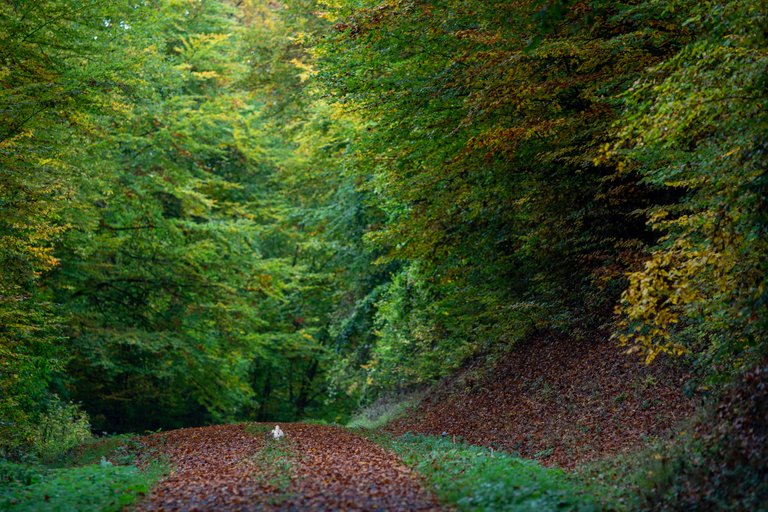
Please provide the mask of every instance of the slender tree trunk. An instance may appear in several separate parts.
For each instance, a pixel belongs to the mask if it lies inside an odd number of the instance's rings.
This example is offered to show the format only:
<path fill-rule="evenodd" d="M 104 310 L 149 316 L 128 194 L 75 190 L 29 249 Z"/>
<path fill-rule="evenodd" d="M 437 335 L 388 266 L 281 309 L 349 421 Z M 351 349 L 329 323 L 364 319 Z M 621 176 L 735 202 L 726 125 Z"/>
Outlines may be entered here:
<path fill-rule="evenodd" d="M 260 403 L 257 418 L 260 422 L 266 420 L 267 416 L 267 407 L 268 400 L 272 390 L 271 381 L 271 371 L 267 371 L 265 380 L 260 399 Z"/>
<path fill-rule="evenodd" d="M 316 376 L 319 366 L 319 361 L 314 358 L 304 376 L 302 384 L 296 403 L 296 413 L 298 418 L 302 417 L 309 402 L 309 394 L 311 386 Z"/>

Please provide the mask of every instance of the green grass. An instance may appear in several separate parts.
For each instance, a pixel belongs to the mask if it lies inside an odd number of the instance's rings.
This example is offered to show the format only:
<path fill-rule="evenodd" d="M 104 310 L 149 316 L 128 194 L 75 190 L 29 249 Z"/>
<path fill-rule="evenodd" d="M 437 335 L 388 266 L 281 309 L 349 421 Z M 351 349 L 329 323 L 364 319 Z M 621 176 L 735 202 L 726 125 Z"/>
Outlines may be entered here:
<path fill-rule="evenodd" d="M 511 455 L 461 443 L 453 443 L 450 439 L 410 435 L 394 438 L 382 435 L 370 435 L 375 441 L 399 455 L 405 463 L 411 466 L 425 478 L 441 501 L 453 505 L 460 510 L 475 511 L 590 511 L 603 509 L 602 504 L 592 497 L 589 487 L 561 470 L 544 467 L 534 461 L 517 458 Z"/>
<path fill-rule="evenodd" d="M 129 465 L 133 463 L 135 454 L 141 447 L 134 435 L 126 434 L 91 439 L 55 458 L 43 461 L 45 465 L 53 468 L 79 466 L 98 463 L 103 456 L 115 465 Z"/>
<path fill-rule="evenodd" d="M 251 424 L 246 427 L 246 431 L 255 436 L 262 436 L 265 440 L 265 445 L 253 458 L 258 470 L 256 477 L 259 483 L 275 489 L 276 493 L 270 496 L 268 500 L 271 505 L 278 505 L 293 496 L 290 490 L 292 481 L 296 478 L 297 460 L 298 456 L 295 447 L 295 443 L 286 436 L 275 440 L 270 433 L 272 425 L 260 424 Z"/>
<path fill-rule="evenodd" d="M 666 494 L 672 499 L 678 490 L 674 488 L 676 475 L 685 467 L 695 461 L 702 461 L 704 447 L 692 436 L 693 424 L 689 422 L 686 428 L 679 428 L 674 437 L 650 440 L 643 446 L 635 450 L 583 465 L 576 470 L 574 474 L 592 488 L 606 503 L 610 503 L 613 509 L 620 511 L 645 510 L 652 508 L 654 500 L 663 500 Z"/>
<path fill-rule="evenodd" d="M 127 436 L 93 440 L 46 464 L 18 464 L 0 460 L 0 510 L 17 511 L 120 511 L 147 493 L 166 471 L 166 466 L 158 461 L 142 469 L 131 464 L 133 460 L 131 439 Z"/>
<path fill-rule="evenodd" d="M 141 470 L 134 466 L 102 466 L 97 464 L 78 467 L 36 470 L 3 467 L 3 471 L 26 472 L 25 480 L 0 483 L 0 509 L 16 511 L 117 511 L 135 502 L 137 498 L 148 492 L 151 486 L 163 474 L 163 467 L 159 465 L 152 466 L 147 470 Z"/>
<path fill-rule="evenodd" d="M 422 397 L 423 393 L 417 392 L 404 396 L 389 397 L 377 401 L 362 410 L 352 418 L 346 426 L 353 429 L 364 429 L 375 430 L 387 424 L 401 416 L 407 411 L 417 405 Z"/>

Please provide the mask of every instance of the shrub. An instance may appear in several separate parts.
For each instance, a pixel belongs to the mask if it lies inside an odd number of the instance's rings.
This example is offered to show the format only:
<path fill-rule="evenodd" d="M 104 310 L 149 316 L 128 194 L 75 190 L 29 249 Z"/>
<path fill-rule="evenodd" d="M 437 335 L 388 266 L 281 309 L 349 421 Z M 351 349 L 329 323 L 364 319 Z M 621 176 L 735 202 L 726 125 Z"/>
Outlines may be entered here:
<path fill-rule="evenodd" d="M 32 446 L 35 454 L 44 460 L 49 460 L 82 443 L 91 437 L 89 420 L 85 412 L 76 405 L 71 403 L 65 403 L 55 400 L 45 413 L 41 415 L 39 423 L 33 431 Z"/>

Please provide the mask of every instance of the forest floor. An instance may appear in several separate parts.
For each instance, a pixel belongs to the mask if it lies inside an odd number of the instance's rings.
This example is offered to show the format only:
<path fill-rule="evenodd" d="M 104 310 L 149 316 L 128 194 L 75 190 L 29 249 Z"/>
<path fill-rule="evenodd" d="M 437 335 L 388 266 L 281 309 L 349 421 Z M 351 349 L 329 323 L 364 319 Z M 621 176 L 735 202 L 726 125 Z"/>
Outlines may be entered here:
<path fill-rule="evenodd" d="M 602 337 L 575 339 L 563 334 L 540 332 L 509 350 L 479 357 L 423 394 L 396 397 L 361 412 L 364 421 L 345 427 L 305 423 L 281 424 L 286 437 L 276 440 L 269 433 L 275 424 L 249 423 L 182 429 L 142 436 L 116 436 L 91 440 L 52 465 L 31 466 L 7 463 L 0 466 L 0 509 L 36 512 L 48 510 L 123 510 L 138 500 L 138 512 L 274 510 L 439 510 L 450 507 L 460 510 L 631 510 L 642 508 L 643 490 L 652 488 L 667 471 L 664 441 L 673 432 L 675 444 L 689 439 L 677 437 L 693 429 L 686 423 L 696 408 L 697 383 L 695 377 L 671 361 L 645 366 Z"/>
<path fill-rule="evenodd" d="M 645 365 L 635 356 L 600 335 L 576 339 L 560 333 L 541 332 L 514 346 L 510 353 L 478 358 L 469 362 L 458 372 L 432 388 L 416 407 L 384 428 L 396 437 L 408 432 L 449 438 L 508 452 L 529 459 L 535 459 L 547 466 L 570 468 L 633 450 L 669 432 L 694 413 L 696 402 L 685 393 L 694 390 L 695 382 L 683 366 L 659 359 L 652 365 Z"/>
<path fill-rule="evenodd" d="M 190 511 L 293 510 L 442 510 L 436 499 L 425 487 L 421 478 L 402 463 L 399 458 L 368 439 L 341 427 L 310 424 L 284 424 L 285 437 L 277 440 L 270 437 L 269 430 L 274 425 L 256 424 L 238 424 L 182 429 L 154 435 L 141 439 L 145 452 L 166 459 L 172 470 L 138 506 L 138 511 Z"/>
<path fill-rule="evenodd" d="M 514 352 L 472 360 L 460 371 L 433 388 L 416 407 L 378 431 L 357 431 L 335 426 L 311 424 L 282 424 L 286 437 L 276 441 L 268 433 L 274 424 L 243 424 L 181 429 L 140 438 L 143 453 L 165 461 L 173 469 L 138 506 L 138 511 L 225 510 L 441 510 L 440 502 L 457 504 L 458 508 L 500 510 L 510 507 L 521 510 L 551 502 L 551 508 L 593 506 L 596 492 L 556 468 L 573 468 L 641 447 L 651 439 L 661 436 L 692 414 L 696 404 L 683 391 L 693 380 L 684 368 L 668 364 L 645 366 L 619 348 L 598 337 L 576 340 L 561 334 L 541 333 L 516 346 Z"/>

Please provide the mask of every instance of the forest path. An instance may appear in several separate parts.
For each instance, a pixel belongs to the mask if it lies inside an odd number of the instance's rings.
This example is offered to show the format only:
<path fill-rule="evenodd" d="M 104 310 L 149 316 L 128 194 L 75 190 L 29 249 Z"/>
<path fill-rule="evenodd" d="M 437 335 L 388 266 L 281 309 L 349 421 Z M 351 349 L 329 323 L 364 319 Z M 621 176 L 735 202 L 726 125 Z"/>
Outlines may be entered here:
<path fill-rule="evenodd" d="M 138 511 L 226 511 L 271 510 L 287 511 L 300 510 L 412 510 L 429 511 L 442 509 L 433 495 L 424 489 L 417 474 L 402 464 L 397 457 L 368 440 L 340 427 L 305 424 L 280 424 L 286 436 L 279 440 L 272 439 L 268 432 L 275 424 L 236 424 L 175 430 L 146 437 L 142 441 L 147 450 L 166 457 L 173 469 L 138 507 Z"/>

